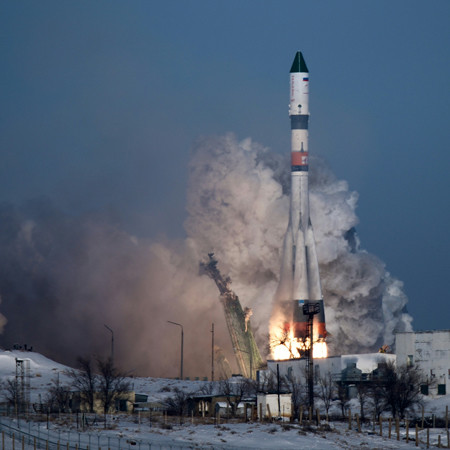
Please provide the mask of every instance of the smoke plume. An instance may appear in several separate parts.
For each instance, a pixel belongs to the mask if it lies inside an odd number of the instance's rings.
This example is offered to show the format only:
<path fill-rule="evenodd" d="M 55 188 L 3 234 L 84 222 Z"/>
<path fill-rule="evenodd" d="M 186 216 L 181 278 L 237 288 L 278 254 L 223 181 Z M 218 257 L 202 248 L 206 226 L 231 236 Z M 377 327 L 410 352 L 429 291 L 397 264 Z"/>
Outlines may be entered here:
<path fill-rule="evenodd" d="M 189 170 L 185 240 L 153 240 L 139 239 L 123 231 L 110 217 L 97 214 L 76 217 L 63 213 L 46 200 L 36 200 L 22 206 L 0 205 L 0 293 L 2 297 L 0 327 L 3 331 L 0 341 L 4 348 L 16 343 L 25 343 L 59 361 L 71 364 L 78 355 L 109 356 L 111 335 L 104 325 L 114 329 L 115 358 L 119 365 L 138 374 L 158 376 L 177 376 L 179 372 L 180 329 L 166 321 L 181 323 L 184 328 L 184 373 L 189 376 L 208 376 L 210 372 L 211 350 L 211 323 L 215 323 L 215 342 L 232 363 L 233 357 L 222 308 L 214 282 L 198 273 L 198 263 L 211 251 L 215 252 L 221 271 L 232 278 L 234 291 L 239 295 L 242 305 L 252 308 L 251 322 L 262 352 L 266 350 L 273 297 L 278 283 L 282 242 L 287 225 L 289 202 L 289 160 L 247 139 L 239 143 L 233 135 L 200 138 L 193 149 Z M 392 344 L 394 331 L 410 330 L 412 319 L 404 310 L 407 301 L 401 282 L 392 277 L 378 258 L 362 250 L 355 230 L 357 194 L 349 190 L 346 182 L 335 178 L 323 161 L 314 158 L 311 162 L 310 201 L 326 309 L 327 330 L 332 334 L 331 347 L 347 353 L 377 350 L 381 344 Z"/>

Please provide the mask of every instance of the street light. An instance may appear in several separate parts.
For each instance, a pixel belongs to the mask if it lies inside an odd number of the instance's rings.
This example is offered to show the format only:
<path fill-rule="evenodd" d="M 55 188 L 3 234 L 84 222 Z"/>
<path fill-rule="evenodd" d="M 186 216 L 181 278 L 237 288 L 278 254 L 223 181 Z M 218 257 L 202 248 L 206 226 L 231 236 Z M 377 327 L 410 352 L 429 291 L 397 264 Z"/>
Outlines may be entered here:
<path fill-rule="evenodd" d="M 180 374 L 180 379 L 183 380 L 183 355 L 184 337 L 184 333 L 183 326 L 180 324 L 175 322 L 169 321 L 167 321 L 168 323 L 176 325 L 180 327 L 181 329 L 181 355 Z"/>
<path fill-rule="evenodd" d="M 104 326 L 111 332 L 111 362 L 114 363 L 114 333 L 112 329 L 105 324 Z"/>
<path fill-rule="evenodd" d="M 212 335 L 212 343 L 211 360 L 211 380 L 214 381 L 214 323 L 212 323 L 212 327 L 211 331 Z"/>

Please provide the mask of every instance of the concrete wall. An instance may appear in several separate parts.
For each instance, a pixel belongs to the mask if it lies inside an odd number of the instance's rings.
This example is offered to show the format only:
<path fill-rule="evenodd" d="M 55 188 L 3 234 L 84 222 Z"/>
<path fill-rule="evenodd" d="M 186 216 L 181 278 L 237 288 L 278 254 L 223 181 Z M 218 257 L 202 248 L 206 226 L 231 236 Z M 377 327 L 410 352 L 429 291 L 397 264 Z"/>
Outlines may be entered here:
<path fill-rule="evenodd" d="M 117 411 L 121 411 L 131 413 L 133 410 L 133 405 L 135 402 L 135 391 L 127 391 L 119 395 L 114 399 L 108 413 L 113 413 Z M 78 410 L 78 409 L 82 412 L 90 412 L 87 403 L 80 397 L 79 393 L 74 393 L 72 400 L 72 410 Z M 94 395 L 94 412 L 98 414 L 103 414 L 103 409 L 102 402 L 100 396 L 97 391 Z M 123 409 L 118 408 L 122 407 Z"/>
<path fill-rule="evenodd" d="M 432 384 L 429 391 L 430 395 L 434 396 L 438 395 L 438 385 L 446 385 L 439 388 L 445 390 L 446 395 L 450 394 L 450 330 L 438 330 L 434 331 L 408 332 L 397 333 L 395 342 L 397 358 L 397 364 L 403 365 L 412 364 L 416 364 L 424 373 L 428 378 Z"/>
<path fill-rule="evenodd" d="M 380 353 L 345 355 L 314 360 L 315 380 L 319 376 L 325 376 L 330 372 L 334 379 L 340 378 L 342 370 L 346 369 L 349 364 L 356 364 L 356 368 L 361 370 L 363 374 L 369 374 L 376 368 L 380 362 L 393 362 L 399 365 L 416 364 L 430 380 L 429 396 L 437 396 L 440 392 L 450 396 L 450 330 L 438 330 L 436 331 L 408 332 L 397 333 L 395 342 L 396 354 Z M 292 376 L 299 382 L 305 382 L 305 375 L 306 359 L 292 359 L 279 361 L 268 360 L 268 370 L 276 376 L 278 366 L 281 377 Z"/>
<path fill-rule="evenodd" d="M 335 379 L 339 378 L 343 369 L 347 368 L 348 364 L 352 363 L 364 373 L 369 373 L 376 369 L 380 362 L 395 361 L 397 355 L 384 353 L 373 353 L 369 354 L 359 354 L 337 356 L 314 360 L 315 379 L 319 376 L 326 376 L 329 372 Z M 305 375 L 306 359 L 292 359 L 290 360 L 277 361 L 271 360 L 268 361 L 268 369 L 276 375 L 278 364 L 281 377 L 291 375 L 301 382 L 305 380 Z"/>
<path fill-rule="evenodd" d="M 291 408 L 291 394 L 280 394 L 280 412 L 278 406 L 278 394 L 257 394 L 257 410 L 258 418 L 275 418 L 280 416 L 284 419 L 289 419 L 292 413 Z"/>

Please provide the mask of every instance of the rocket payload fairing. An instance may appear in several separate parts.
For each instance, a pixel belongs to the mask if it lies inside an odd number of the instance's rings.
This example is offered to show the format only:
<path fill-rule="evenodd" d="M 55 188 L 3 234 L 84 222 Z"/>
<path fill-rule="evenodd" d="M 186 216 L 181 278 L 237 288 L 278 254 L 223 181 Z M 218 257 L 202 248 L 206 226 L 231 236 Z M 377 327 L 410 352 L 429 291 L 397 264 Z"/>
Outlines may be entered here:
<path fill-rule="evenodd" d="M 309 72 L 301 52 L 297 52 L 290 71 L 290 98 L 289 113 L 291 124 L 291 186 L 289 223 L 284 241 L 280 281 L 277 297 L 286 305 L 285 316 L 290 316 L 290 322 L 285 322 L 285 331 L 291 330 L 294 338 L 304 342 L 308 335 L 308 315 L 304 313 L 306 307 L 315 304 L 317 314 L 313 317 L 313 331 L 314 341 L 324 341 L 326 335 L 324 306 L 313 230 L 309 213 L 308 172 L 308 133 L 309 111 Z"/>

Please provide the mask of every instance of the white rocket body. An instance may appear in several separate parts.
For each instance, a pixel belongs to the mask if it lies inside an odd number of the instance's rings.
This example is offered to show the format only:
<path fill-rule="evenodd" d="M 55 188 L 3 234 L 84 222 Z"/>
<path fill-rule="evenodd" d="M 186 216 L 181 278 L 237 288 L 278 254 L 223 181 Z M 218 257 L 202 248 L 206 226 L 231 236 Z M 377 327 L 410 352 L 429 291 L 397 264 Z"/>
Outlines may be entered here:
<path fill-rule="evenodd" d="M 313 327 L 314 341 L 325 339 L 326 333 L 323 301 L 314 235 L 309 214 L 308 161 L 309 86 L 309 73 L 301 53 L 297 52 L 290 74 L 290 97 L 289 114 L 291 121 L 291 183 L 290 214 L 288 228 L 285 236 L 278 298 L 290 302 L 289 310 L 292 315 L 291 323 L 285 323 L 285 328 L 293 328 L 295 338 L 303 340 L 307 337 L 307 328 L 308 316 L 303 313 L 303 306 L 308 303 L 315 303 L 319 305 L 319 313 L 314 316 Z"/>

